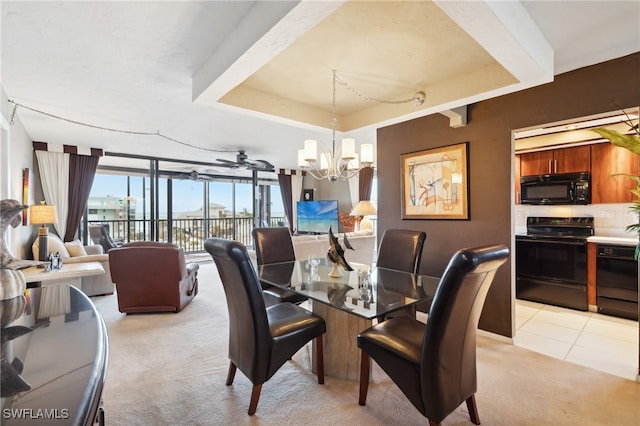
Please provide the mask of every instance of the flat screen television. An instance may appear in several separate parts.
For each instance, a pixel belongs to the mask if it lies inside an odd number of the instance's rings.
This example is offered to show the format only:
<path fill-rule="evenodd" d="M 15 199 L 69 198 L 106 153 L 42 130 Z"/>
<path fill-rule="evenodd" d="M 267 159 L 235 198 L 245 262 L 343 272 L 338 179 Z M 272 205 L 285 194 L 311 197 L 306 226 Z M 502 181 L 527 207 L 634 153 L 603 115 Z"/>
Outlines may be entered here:
<path fill-rule="evenodd" d="M 317 201 L 297 201 L 297 233 L 328 233 L 330 226 L 335 234 L 339 231 L 339 225 L 338 200 L 319 200 Z"/>

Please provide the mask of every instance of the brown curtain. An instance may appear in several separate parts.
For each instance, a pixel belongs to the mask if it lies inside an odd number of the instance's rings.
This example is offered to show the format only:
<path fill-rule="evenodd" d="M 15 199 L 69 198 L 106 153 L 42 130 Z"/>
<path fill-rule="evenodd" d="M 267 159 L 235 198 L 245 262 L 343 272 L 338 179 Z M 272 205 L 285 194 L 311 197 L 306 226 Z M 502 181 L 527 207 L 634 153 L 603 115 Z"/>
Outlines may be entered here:
<path fill-rule="evenodd" d="M 293 214 L 292 197 L 292 187 L 291 174 L 286 174 L 282 169 L 278 174 L 278 180 L 280 188 L 285 214 L 288 220 L 290 229 L 293 233 L 293 223 L 294 223 L 292 215 Z"/>
<path fill-rule="evenodd" d="M 373 167 L 366 167 L 359 171 L 359 201 L 370 201 L 371 197 L 372 186 L 373 176 Z"/>
<path fill-rule="evenodd" d="M 93 156 L 70 154 L 69 169 L 69 190 L 68 213 L 66 231 L 64 238 L 65 243 L 73 240 L 79 227 L 82 216 L 86 207 L 87 203 L 98 165 L 99 157 Z"/>

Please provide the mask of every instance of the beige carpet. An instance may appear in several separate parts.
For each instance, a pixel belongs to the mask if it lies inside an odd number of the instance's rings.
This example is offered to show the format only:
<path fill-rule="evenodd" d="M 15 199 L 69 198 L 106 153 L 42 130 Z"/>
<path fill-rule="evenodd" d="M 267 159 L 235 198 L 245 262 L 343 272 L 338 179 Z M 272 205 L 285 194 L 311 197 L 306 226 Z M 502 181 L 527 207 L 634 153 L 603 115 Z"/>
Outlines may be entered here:
<path fill-rule="evenodd" d="M 199 274 L 200 293 L 186 309 L 177 314 L 122 315 L 117 311 L 116 295 L 91 298 L 104 316 L 108 329 L 110 345 L 108 375 L 103 395 L 107 425 L 223 425 L 252 424 L 275 425 L 425 425 L 426 421 L 383 373 L 376 369 L 365 408 L 358 405 L 358 383 L 327 377 L 325 385 L 319 385 L 315 376 L 310 373 L 308 351 L 304 348 L 270 380 L 264 384 L 256 415 L 251 417 L 246 414 L 252 385 L 239 371 L 232 387 L 225 386 L 228 365 L 227 352 L 227 311 L 225 298 L 214 263 L 202 263 Z M 478 337 L 478 391 L 476 396 L 482 425 L 640 425 L 640 385 L 632 381 L 548 357 L 484 337 Z M 464 403 L 442 423 L 446 425 L 471 425 Z"/>

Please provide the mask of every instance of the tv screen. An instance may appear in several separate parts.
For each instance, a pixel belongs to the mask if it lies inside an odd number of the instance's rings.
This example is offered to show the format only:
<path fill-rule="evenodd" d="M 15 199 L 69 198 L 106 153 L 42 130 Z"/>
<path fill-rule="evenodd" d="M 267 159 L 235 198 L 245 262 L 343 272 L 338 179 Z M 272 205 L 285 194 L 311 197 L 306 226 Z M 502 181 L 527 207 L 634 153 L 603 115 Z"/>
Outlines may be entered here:
<path fill-rule="evenodd" d="M 300 233 L 328 233 L 330 227 L 332 227 L 333 232 L 336 233 L 339 231 L 339 225 L 338 200 L 321 200 L 317 201 L 297 201 L 297 231 Z"/>

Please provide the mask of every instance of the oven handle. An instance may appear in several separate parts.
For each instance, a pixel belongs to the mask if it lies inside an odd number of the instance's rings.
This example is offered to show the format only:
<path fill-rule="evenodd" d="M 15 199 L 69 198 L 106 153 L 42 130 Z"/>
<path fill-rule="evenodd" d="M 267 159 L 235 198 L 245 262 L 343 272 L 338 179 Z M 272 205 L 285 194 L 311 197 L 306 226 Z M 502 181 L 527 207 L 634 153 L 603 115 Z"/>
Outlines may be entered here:
<path fill-rule="evenodd" d="M 547 244 L 560 244 L 565 245 L 580 246 L 584 246 L 585 244 L 584 242 L 568 241 L 562 241 L 546 239 L 520 239 L 515 241 L 517 242 L 515 243 L 522 242 L 544 243 Z"/>

